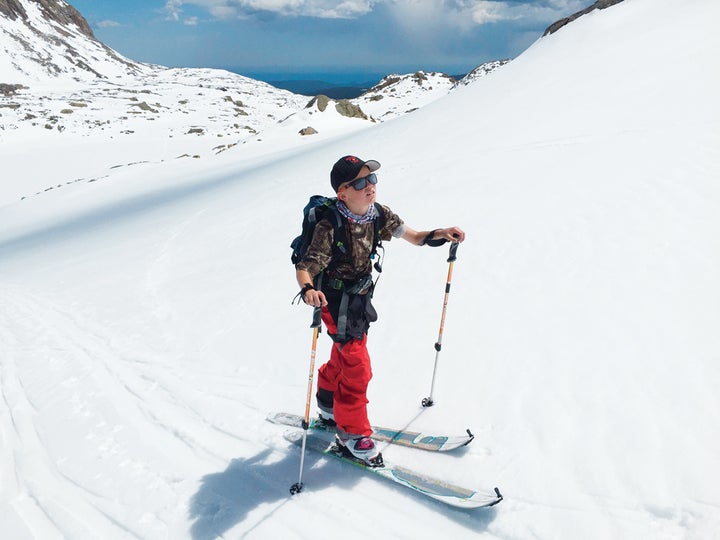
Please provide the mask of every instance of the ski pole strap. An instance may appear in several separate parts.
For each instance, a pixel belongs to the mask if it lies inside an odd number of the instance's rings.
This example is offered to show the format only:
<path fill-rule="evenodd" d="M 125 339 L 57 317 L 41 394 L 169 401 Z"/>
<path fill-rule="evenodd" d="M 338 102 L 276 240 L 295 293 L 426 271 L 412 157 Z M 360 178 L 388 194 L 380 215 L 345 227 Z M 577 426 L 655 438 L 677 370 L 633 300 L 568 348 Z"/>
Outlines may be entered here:
<path fill-rule="evenodd" d="M 433 247 L 438 247 L 443 245 L 448 241 L 444 238 L 438 239 L 433 239 L 433 235 L 439 230 L 436 229 L 429 232 L 422 241 L 421 245 L 427 245 Z"/>

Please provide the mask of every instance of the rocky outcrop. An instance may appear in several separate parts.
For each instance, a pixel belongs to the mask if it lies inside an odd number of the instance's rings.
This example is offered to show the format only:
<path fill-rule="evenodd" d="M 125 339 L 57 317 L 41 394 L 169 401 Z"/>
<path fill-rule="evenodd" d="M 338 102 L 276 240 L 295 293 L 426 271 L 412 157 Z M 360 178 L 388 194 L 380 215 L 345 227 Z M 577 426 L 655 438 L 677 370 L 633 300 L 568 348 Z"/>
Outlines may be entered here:
<path fill-rule="evenodd" d="M 0 95 L 9 96 L 15 95 L 19 90 L 28 89 L 28 87 L 20 84 L 10 84 L 0 83 Z"/>
<path fill-rule="evenodd" d="M 5 16 L 12 20 L 16 20 L 18 18 L 26 18 L 26 13 L 24 8 L 21 3 L 17 0 L 0 0 L 0 14 Z"/>
<path fill-rule="evenodd" d="M 543 37 L 552 34 L 564 26 L 580 17 L 597 9 L 604 9 L 619 3 L 624 0 L 599 0 L 590 6 L 566 18 L 560 19 L 548 27 L 544 32 Z"/>
<path fill-rule="evenodd" d="M 89 25 L 84 17 L 73 7 L 67 3 L 61 0 L 26 0 L 26 1 L 37 4 L 43 16 L 47 21 L 56 23 L 61 26 L 75 25 L 85 35 L 94 39 L 94 35 Z M 0 13 L 13 20 L 20 18 L 27 21 L 27 11 L 20 0 L 0 0 Z"/>
<path fill-rule="evenodd" d="M 324 112 L 327 108 L 331 101 L 335 101 L 335 108 L 340 115 L 351 118 L 359 118 L 367 120 L 368 116 L 363 112 L 359 105 L 353 104 L 350 100 L 342 99 L 336 101 L 324 95 L 318 95 L 310 100 L 306 106 L 306 110 L 315 107 L 321 112 Z"/>
<path fill-rule="evenodd" d="M 147 66 L 128 60 L 96 39 L 86 19 L 73 7 L 63 0 L 0 0 L 0 26 L 3 31 L 3 40 L 0 44 L 0 53 L 6 56 L 17 71 L 7 82 L 18 82 L 51 78 L 70 78 L 77 81 L 101 78 L 114 78 L 137 74 L 147 70 Z M 26 28 L 18 31 L 18 25 Z"/>
<path fill-rule="evenodd" d="M 330 98 L 324 95 L 318 95 L 311 99 L 306 106 L 307 109 L 311 108 L 315 106 L 320 112 L 324 112 L 329 104 Z"/>
<path fill-rule="evenodd" d="M 337 102 L 335 106 L 336 110 L 340 115 L 351 118 L 360 118 L 366 120 L 369 118 L 362 110 L 359 106 L 354 104 L 346 99 L 342 99 Z"/>

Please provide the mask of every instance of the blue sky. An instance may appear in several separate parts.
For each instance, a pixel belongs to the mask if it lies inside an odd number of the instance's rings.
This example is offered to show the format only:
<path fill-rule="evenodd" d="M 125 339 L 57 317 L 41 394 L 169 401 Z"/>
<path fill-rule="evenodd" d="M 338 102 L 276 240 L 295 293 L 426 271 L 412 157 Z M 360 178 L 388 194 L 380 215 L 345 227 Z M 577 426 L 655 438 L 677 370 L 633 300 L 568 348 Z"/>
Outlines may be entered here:
<path fill-rule="evenodd" d="M 89 21 L 97 38 L 129 58 L 174 67 L 214 67 L 228 69 L 251 76 L 283 73 L 288 78 L 325 75 L 324 79 L 350 80 L 366 74 L 408 73 L 419 69 L 457 74 L 466 72 L 486 61 L 515 57 L 539 37 L 548 25 L 591 4 L 593 0 L 496 1 L 492 0 L 82 0 L 69 0 Z"/>

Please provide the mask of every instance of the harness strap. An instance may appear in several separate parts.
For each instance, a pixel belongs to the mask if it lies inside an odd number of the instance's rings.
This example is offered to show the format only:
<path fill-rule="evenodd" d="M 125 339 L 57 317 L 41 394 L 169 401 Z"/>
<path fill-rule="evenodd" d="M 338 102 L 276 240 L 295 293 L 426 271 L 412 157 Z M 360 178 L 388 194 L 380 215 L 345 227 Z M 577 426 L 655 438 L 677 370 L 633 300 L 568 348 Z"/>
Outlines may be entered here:
<path fill-rule="evenodd" d="M 315 282 L 314 284 L 316 289 L 322 291 L 323 282 L 324 274 L 325 276 L 325 271 L 321 271 L 316 277 Z"/>
<path fill-rule="evenodd" d="M 342 295 L 338 313 L 337 328 L 337 333 L 336 335 L 339 342 L 343 343 L 346 339 L 347 319 L 349 299 L 349 295 L 344 289 Z"/>

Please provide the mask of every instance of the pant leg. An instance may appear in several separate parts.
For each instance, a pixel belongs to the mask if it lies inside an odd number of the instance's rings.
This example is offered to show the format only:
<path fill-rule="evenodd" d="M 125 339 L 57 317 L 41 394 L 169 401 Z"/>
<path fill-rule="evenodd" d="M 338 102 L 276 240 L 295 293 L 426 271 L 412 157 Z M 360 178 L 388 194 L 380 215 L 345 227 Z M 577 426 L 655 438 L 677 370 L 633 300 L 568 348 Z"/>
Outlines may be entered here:
<path fill-rule="evenodd" d="M 318 385 L 319 395 L 324 395 L 326 405 L 328 392 L 332 392 L 334 418 L 340 430 L 354 435 L 369 436 L 372 432 L 367 413 L 367 388 L 372 376 L 371 363 L 367 347 L 367 333 L 360 339 L 353 339 L 343 344 L 333 343 L 330 360 L 319 369 Z M 323 307 L 323 320 L 329 333 L 336 333 L 336 328 L 335 322 L 327 309 Z"/>
<path fill-rule="evenodd" d="M 337 390 L 338 379 L 341 371 L 341 361 L 339 357 L 339 352 L 337 347 L 333 346 L 330 353 L 330 359 L 318 369 L 318 388 L 316 396 L 318 408 L 325 413 L 326 417 L 334 417 L 334 395 Z"/>

